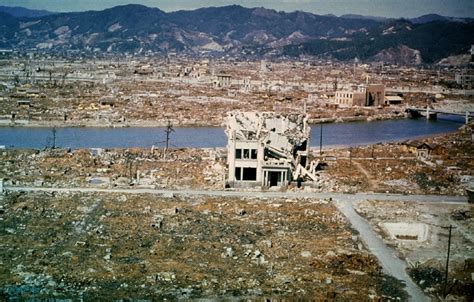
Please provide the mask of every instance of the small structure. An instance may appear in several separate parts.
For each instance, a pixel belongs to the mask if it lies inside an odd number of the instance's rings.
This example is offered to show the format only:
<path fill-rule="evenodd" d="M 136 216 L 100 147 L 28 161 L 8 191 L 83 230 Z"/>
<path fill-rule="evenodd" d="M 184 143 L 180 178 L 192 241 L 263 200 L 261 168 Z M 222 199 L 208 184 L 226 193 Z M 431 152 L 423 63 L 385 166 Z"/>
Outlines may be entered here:
<path fill-rule="evenodd" d="M 143 75 L 152 75 L 154 72 L 153 68 L 149 65 L 143 65 L 134 70 L 134 74 Z"/>
<path fill-rule="evenodd" d="M 399 96 L 385 96 L 385 105 L 398 105 L 402 104 L 403 100 L 403 98 Z"/>
<path fill-rule="evenodd" d="M 214 79 L 214 86 L 217 88 L 225 87 L 229 87 L 231 84 L 231 76 L 226 74 L 218 74 L 216 77 L 215 81 Z"/>
<path fill-rule="evenodd" d="M 434 147 L 427 143 L 423 142 L 417 142 L 409 141 L 404 143 L 405 146 L 408 151 L 413 154 L 416 154 L 417 159 L 424 160 L 428 159 L 429 158 Z"/>
<path fill-rule="evenodd" d="M 474 182 L 471 182 L 466 190 L 468 198 L 468 202 L 470 203 L 474 203 Z"/>
<path fill-rule="evenodd" d="M 23 108 L 27 108 L 31 107 L 31 101 L 27 99 L 22 99 L 17 101 L 17 106 Z"/>
<path fill-rule="evenodd" d="M 242 85 L 241 91 L 242 89 L 242 91 L 247 93 L 251 92 L 252 88 L 251 83 L 251 78 L 249 77 L 245 77 L 243 80 Z"/>
<path fill-rule="evenodd" d="M 382 84 L 362 84 L 358 85 L 352 85 L 349 89 L 345 90 L 340 90 L 336 91 L 335 96 L 335 103 L 339 105 L 354 106 L 379 106 L 385 104 L 385 86 Z"/>
<path fill-rule="evenodd" d="M 288 185 L 292 181 L 303 181 L 305 177 L 316 181 L 314 173 L 317 164 L 308 160 L 309 152 L 310 128 L 307 124 L 307 116 L 302 114 L 298 115 L 282 116 L 274 113 L 244 112 L 230 112 L 227 118 L 226 134 L 228 138 L 228 185 L 232 187 L 249 187 L 253 186 L 272 187 L 280 187 Z"/>
<path fill-rule="evenodd" d="M 267 62 L 266 60 L 262 60 L 260 66 L 260 72 L 263 73 L 269 72 L 272 71 L 272 66 L 271 62 Z"/>
<path fill-rule="evenodd" d="M 111 96 L 104 96 L 99 99 L 99 105 L 102 107 L 106 107 L 111 108 L 115 107 L 116 103 L 113 97 Z"/>

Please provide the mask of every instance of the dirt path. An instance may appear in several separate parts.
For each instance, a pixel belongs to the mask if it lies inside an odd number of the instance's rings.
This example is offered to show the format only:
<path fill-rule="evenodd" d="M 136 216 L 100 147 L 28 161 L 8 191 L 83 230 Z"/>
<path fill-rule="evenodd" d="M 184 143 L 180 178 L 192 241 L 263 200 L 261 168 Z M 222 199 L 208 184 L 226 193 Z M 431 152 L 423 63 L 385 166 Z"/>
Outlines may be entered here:
<path fill-rule="evenodd" d="M 261 191 L 251 191 L 197 190 L 186 189 L 182 190 L 168 190 L 140 188 L 131 189 L 125 188 L 122 189 L 118 188 L 111 189 L 105 188 L 83 187 L 58 188 L 48 187 L 31 187 L 9 186 L 4 186 L 4 190 L 15 192 L 62 192 L 103 193 L 143 194 L 158 194 L 172 197 L 174 195 L 190 195 L 220 196 L 253 197 L 258 199 L 263 198 L 281 197 L 292 198 L 301 198 L 305 197 L 322 199 L 329 198 L 350 202 L 361 200 L 401 201 L 412 202 L 456 203 L 467 204 L 467 196 L 431 195 L 409 195 L 382 193 L 362 193 L 350 194 L 330 192 L 320 192 L 320 193 L 304 191 L 298 192 L 285 192 L 273 191 L 269 192 Z"/>
<path fill-rule="evenodd" d="M 386 245 L 383 241 L 374 231 L 368 222 L 357 214 L 354 210 L 352 203 L 341 201 L 336 201 L 336 205 L 341 212 L 347 217 L 353 227 L 358 231 L 361 238 L 372 254 L 377 257 L 384 271 L 388 274 L 402 281 L 406 284 L 406 290 L 410 296 L 412 301 L 430 301 L 431 299 L 425 295 L 421 289 L 411 280 L 406 271 L 407 264 L 397 257 L 394 250 Z"/>
<path fill-rule="evenodd" d="M 368 185 L 368 190 L 373 191 L 374 191 L 378 188 L 377 184 L 374 179 L 362 165 L 357 161 L 353 161 L 353 162 L 358 169 L 362 172 L 367 179 Z"/>

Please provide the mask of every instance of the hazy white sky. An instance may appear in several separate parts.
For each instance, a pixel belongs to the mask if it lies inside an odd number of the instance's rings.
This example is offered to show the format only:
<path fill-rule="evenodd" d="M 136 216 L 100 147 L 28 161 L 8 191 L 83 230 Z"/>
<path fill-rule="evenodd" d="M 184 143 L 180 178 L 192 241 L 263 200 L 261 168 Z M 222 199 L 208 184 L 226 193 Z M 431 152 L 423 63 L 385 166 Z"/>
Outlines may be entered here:
<path fill-rule="evenodd" d="M 11 6 L 20 6 L 35 9 L 43 9 L 60 12 L 92 10 L 100 10 L 118 5 L 131 4 L 129 3 L 141 4 L 152 7 L 157 7 L 165 11 L 174 11 L 184 9 L 193 9 L 201 7 L 230 5 L 236 4 L 248 7 L 264 7 L 287 11 L 301 10 L 318 14 L 327 14 L 331 13 L 336 15 L 349 14 L 356 14 L 391 17 L 416 17 L 424 14 L 435 13 L 446 16 L 467 17 L 474 17 L 474 0 L 0 0 L 0 5 Z"/>

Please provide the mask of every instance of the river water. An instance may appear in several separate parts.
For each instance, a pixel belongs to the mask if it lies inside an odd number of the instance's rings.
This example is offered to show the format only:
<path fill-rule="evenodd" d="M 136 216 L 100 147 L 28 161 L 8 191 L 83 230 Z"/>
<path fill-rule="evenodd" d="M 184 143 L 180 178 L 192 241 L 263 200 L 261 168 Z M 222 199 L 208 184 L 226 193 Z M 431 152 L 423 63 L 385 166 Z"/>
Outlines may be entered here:
<path fill-rule="evenodd" d="M 341 146 L 352 146 L 411 139 L 424 136 L 451 132 L 455 131 L 462 125 L 459 121 L 447 120 L 429 121 L 421 119 L 408 119 L 362 122 L 323 124 L 322 140 L 323 148 Z M 117 148 L 163 146 L 166 137 L 165 128 L 75 128 L 56 128 L 56 146 L 76 149 L 81 148 Z M 192 128 L 176 128 L 170 135 L 170 147 L 189 147 L 204 148 L 225 147 L 227 139 L 223 128 L 215 127 L 196 127 Z M 0 127 L 0 145 L 9 148 L 42 148 L 53 144 L 53 132 L 51 128 Z M 311 138 L 311 145 L 319 148 L 320 140 L 320 125 L 312 125 Z"/>

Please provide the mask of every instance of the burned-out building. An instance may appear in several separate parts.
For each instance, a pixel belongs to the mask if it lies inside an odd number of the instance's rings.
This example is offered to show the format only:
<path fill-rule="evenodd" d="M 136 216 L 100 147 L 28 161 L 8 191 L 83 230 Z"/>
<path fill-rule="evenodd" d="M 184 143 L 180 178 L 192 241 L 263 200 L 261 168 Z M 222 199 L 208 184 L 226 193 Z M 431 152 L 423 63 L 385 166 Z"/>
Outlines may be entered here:
<path fill-rule="evenodd" d="M 229 87 L 231 86 L 231 76 L 226 74 L 218 74 L 215 78 L 213 82 L 213 86 L 216 88 Z"/>
<path fill-rule="evenodd" d="M 352 85 L 349 89 L 336 91 L 335 96 L 335 103 L 339 105 L 346 106 L 360 106 L 358 107 L 367 106 L 377 106 L 385 104 L 385 86 L 382 84 L 361 84 L 359 85 Z"/>
<path fill-rule="evenodd" d="M 474 85 L 474 70 L 462 70 L 461 72 L 457 72 L 455 75 L 455 82 L 459 85 L 464 89 L 469 89 L 467 90 L 473 89 Z"/>
<path fill-rule="evenodd" d="M 226 132 L 228 139 L 228 175 L 227 184 L 232 187 L 250 187 L 254 186 L 271 187 L 279 187 L 288 185 L 292 181 L 301 181 L 305 179 L 316 179 L 314 172 L 316 164 L 309 162 L 310 128 L 307 123 L 307 116 L 303 114 L 284 116 L 267 112 L 230 112 L 227 117 L 227 125 Z"/>

